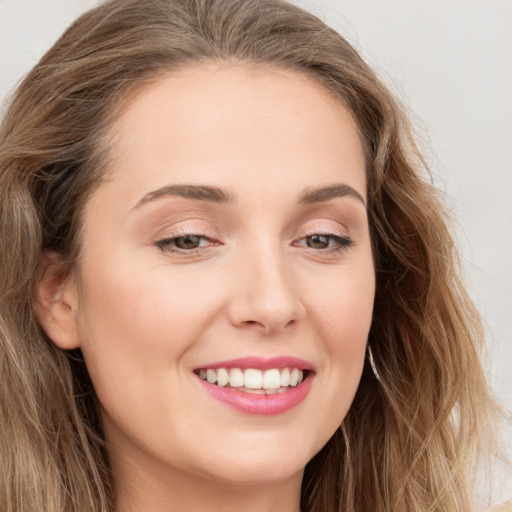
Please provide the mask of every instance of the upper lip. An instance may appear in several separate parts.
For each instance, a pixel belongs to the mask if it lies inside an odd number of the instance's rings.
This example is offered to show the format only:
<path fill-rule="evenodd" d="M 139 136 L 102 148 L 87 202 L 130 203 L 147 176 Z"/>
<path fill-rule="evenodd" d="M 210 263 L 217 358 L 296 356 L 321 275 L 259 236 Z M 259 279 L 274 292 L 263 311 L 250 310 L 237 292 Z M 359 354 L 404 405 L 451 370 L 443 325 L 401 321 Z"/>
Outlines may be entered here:
<path fill-rule="evenodd" d="M 297 368 L 303 370 L 314 370 L 314 366 L 310 362 L 296 357 L 286 356 L 281 356 L 266 358 L 259 356 L 249 356 L 210 363 L 196 367 L 199 369 L 237 368 L 251 368 L 263 370 L 278 368 L 284 368 L 288 367 Z"/>

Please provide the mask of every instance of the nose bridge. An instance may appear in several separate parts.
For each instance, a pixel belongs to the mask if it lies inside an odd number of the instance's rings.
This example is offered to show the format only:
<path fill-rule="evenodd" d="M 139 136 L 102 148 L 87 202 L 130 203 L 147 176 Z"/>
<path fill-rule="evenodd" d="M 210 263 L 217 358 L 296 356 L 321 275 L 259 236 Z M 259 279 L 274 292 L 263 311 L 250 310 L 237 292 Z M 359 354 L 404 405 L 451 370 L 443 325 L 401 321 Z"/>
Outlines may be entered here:
<path fill-rule="evenodd" d="M 243 261 L 241 273 L 236 276 L 235 286 L 236 291 L 232 305 L 233 320 L 236 325 L 257 327 L 269 333 L 294 325 L 302 316 L 303 308 L 290 264 L 286 259 L 286 254 L 280 244 L 263 239 L 252 243 L 250 249 L 243 250 Z"/>

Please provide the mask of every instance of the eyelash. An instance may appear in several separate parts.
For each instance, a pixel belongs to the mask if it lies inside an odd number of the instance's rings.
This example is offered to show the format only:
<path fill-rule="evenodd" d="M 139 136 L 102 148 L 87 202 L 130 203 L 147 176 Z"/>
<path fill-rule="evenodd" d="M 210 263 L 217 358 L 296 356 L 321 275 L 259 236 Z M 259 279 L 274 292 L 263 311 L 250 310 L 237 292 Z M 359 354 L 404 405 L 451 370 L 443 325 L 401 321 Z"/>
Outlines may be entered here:
<path fill-rule="evenodd" d="M 209 249 L 213 246 L 220 245 L 220 243 L 214 241 L 205 234 L 188 232 L 176 233 L 167 238 L 155 242 L 155 244 L 162 252 L 190 256 L 195 255 L 205 250 Z M 339 234 L 315 232 L 307 235 L 295 241 L 294 246 L 298 242 L 305 241 L 314 237 L 324 237 L 328 239 L 327 243 L 330 244 L 333 240 L 338 246 L 318 249 L 307 247 L 304 248 L 315 253 L 322 253 L 326 254 L 333 253 L 339 253 L 354 246 L 354 241 L 348 236 Z M 196 247 L 189 249 L 176 248 L 176 242 L 187 237 L 192 237 L 200 239 L 202 241 L 209 241 L 208 247 Z"/>
<path fill-rule="evenodd" d="M 329 247 L 321 249 L 317 249 L 309 247 L 306 248 L 316 253 L 318 252 L 327 253 L 338 253 L 343 251 L 355 245 L 353 239 L 346 235 L 337 234 L 329 233 L 315 232 L 315 233 L 308 234 L 298 240 L 298 242 L 305 241 L 314 237 L 324 237 L 328 239 L 328 245 L 332 240 L 338 245 L 334 247 Z"/>
<path fill-rule="evenodd" d="M 189 232 L 178 232 L 173 234 L 169 237 L 155 242 L 155 245 L 161 249 L 165 253 L 170 253 L 184 255 L 194 255 L 209 248 L 213 245 L 219 245 L 219 243 L 212 241 L 211 238 L 204 234 Z M 188 249 L 172 248 L 173 244 L 175 247 L 176 241 L 186 238 L 188 237 L 194 237 L 211 242 L 208 247 L 199 247 Z"/>

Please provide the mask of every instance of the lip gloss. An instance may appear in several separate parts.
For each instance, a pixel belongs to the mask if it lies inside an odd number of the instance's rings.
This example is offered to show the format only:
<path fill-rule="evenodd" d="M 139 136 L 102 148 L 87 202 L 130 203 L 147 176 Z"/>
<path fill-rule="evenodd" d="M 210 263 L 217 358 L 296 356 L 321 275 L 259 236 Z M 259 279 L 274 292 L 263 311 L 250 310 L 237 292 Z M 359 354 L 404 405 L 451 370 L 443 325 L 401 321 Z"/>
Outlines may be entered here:
<path fill-rule="evenodd" d="M 312 375 L 308 375 L 300 384 L 281 393 L 269 394 L 259 394 L 247 393 L 234 388 L 217 386 L 201 379 L 200 382 L 203 387 L 212 397 L 237 410 L 248 414 L 269 415 L 275 415 L 283 413 L 294 407 L 304 400 L 310 391 L 312 379 Z"/>

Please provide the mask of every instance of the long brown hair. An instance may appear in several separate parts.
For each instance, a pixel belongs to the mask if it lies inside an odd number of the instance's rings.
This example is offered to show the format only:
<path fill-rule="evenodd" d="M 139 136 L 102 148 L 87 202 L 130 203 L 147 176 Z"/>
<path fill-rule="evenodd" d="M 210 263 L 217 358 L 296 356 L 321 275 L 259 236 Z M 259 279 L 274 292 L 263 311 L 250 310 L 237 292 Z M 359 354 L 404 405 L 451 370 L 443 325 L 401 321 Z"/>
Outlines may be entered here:
<path fill-rule="evenodd" d="M 0 126 L 0 259 L 2 267 L 0 286 L 0 509 L 4 511 L 106 512 L 112 509 L 115 493 L 94 392 L 79 351 L 64 352 L 49 341 L 38 322 L 32 301 L 42 250 L 58 250 L 72 266 L 80 251 L 81 210 L 108 166 L 108 130 L 124 101 L 143 86 L 170 70 L 214 60 L 283 67 L 303 73 L 325 86 L 351 111 L 358 124 L 367 159 L 368 209 L 378 284 L 370 340 L 379 382 L 367 362 L 351 411 L 333 437 L 306 467 L 302 492 L 303 512 L 366 511 L 469 511 L 472 507 L 472 478 L 477 454 L 488 439 L 495 409 L 479 360 L 482 338 L 481 322 L 461 283 L 455 249 L 447 225 L 447 217 L 412 138 L 412 132 L 400 106 L 347 41 L 309 13 L 280 0 L 111 0 L 81 16 L 46 54 L 18 87 Z"/>

